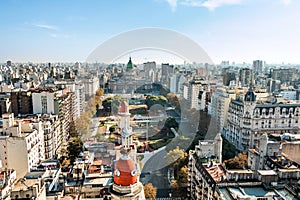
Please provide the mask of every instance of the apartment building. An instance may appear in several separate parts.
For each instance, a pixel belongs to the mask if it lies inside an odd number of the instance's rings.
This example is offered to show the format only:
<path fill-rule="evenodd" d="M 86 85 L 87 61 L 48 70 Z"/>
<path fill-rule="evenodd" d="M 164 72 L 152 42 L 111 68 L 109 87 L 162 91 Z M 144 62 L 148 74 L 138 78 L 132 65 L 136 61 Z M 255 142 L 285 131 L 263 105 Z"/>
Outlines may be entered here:
<path fill-rule="evenodd" d="M 285 100 L 280 96 L 273 96 L 275 95 L 265 96 L 255 92 L 250 88 L 246 94 L 238 96 L 236 100 L 232 100 L 229 105 L 227 121 L 227 124 L 223 131 L 224 136 L 241 151 L 246 151 L 250 148 L 257 148 L 259 144 L 259 138 L 264 133 L 280 133 L 278 134 L 288 133 L 295 134 L 299 132 L 299 118 L 300 104 L 296 101 L 289 101 Z M 256 98 L 260 95 L 260 98 Z"/>
<path fill-rule="evenodd" d="M 42 122 L 36 123 L 35 124 L 25 121 L 17 121 L 15 122 L 13 114 L 2 114 L 3 124 L 0 137 L 0 158 L 3 162 L 3 167 L 15 169 L 17 172 L 17 177 L 22 177 L 34 167 L 38 165 L 40 161 L 45 159 L 44 146 L 44 135 L 42 127 Z"/>

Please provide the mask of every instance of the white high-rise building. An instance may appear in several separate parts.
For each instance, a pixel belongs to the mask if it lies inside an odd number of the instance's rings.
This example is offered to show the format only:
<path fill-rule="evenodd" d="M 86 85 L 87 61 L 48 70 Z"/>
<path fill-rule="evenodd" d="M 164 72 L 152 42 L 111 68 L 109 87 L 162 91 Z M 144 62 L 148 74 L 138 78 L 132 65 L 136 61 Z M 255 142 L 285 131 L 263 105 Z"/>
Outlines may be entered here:
<path fill-rule="evenodd" d="M 68 88 L 74 93 L 73 103 L 74 113 L 74 117 L 77 118 L 82 114 L 84 110 L 85 100 L 85 92 L 84 85 L 81 80 L 75 80 L 71 79 L 69 80 L 61 81 L 57 81 L 56 80 L 55 85 L 58 85 L 61 89 Z"/>
<path fill-rule="evenodd" d="M 232 90 L 227 92 L 225 88 L 218 88 L 216 92 L 214 93 L 213 93 L 210 106 L 210 110 L 211 118 L 213 118 L 215 120 L 217 127 L 217 131 L 220 132 L 221 132 L 223 128 L 227 123 L 228 110 L 231 99 L 235 99 L 236 94 Z"/>
<path fill-rule="evenodd" d="M 177 73 L 178 74 L 174 74 L 170 76 L 169 81 L 169 89 L 171 93 L 178 94 L 182 94 L 183 86 L 185 79 L 183 74 Z"/>
<path fill-rule="evenodd" d="M 255 75 L 257 75 L 262 74 L 264 65 L 264 62 L 261 60 L 254 60 L 253 63 L 253 71 Z"/>
<path fill-rule="evenodd" d="M 41 113 L 43 114 L 50 113 L 48 114 L 53 113 L 51 114 L 55 113 L 54 98 L 54 92 L 42 91 L 44 92 L 36 93 L 32 93 L 33 110 L 33 114 L 36 114 Z"/>
<path fill-rule="evenodd" d="M 189 82 L 187 96 L 187 100 L 189 101 L 190 105 L 190 107 L 198 110 L 200 109 L 199 104 L 199 92 L 202 87 L 202 85 L 200 81 L 196 80 L 193 80 Z"/>
<path fill-rule="evenodd" d="M 35 166 L 37 166 L 41 161 L 45 159 L 44 154 L 44 135 L 41 122 L 35 124 L 25 121 L 19 121 L 15 123 L 13 114 L 2 114 L 3 121 L 3 125 L 2 132 L 3 133 L 0 137 L 0 159 L 2 160 L 4 168 L 9 168 L 17 170 L 17 177 L 21 178 Z"/>
<path fill-rule="evenodd" d="M 100 87 L 99 82 L 99 78 L 97 77 L 93 77 L 91 78 L 83 79 L 82 82 L 84 85 L 85 94 L 86 98 L 89 98 L 93 96 L 99 88 Z"/>

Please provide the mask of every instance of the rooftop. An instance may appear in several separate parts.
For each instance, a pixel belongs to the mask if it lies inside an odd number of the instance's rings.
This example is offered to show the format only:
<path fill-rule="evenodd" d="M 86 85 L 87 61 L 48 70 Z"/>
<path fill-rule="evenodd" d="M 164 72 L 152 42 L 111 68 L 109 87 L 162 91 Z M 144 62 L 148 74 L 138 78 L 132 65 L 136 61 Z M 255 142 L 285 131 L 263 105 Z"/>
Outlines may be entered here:
<path fill-rule="evenodd" d="M 11 190 L 14 191 L 27 190 L 29 188 L 34 185 L 38 182 L 38 179 L 23 179 L 22 181 L 20 180 L 15 184 L 13 189 Z"/>
<path fill-rule="evenodd" d="M 257 170 L 257 172 L 261 175 L 266 176 L 270 176 L 277 175 L 277 173 L 273 170 Z"/>
<path fill-rule="evenodd" d="M 96 185 L 94 184 L 105 186 L 109 184 L 110 182 L 111 184 L 112 178 L 110 177 L 99 177 L 95 178 L 86 178 L 84 181 L 83 185 Z"/>
<path fill-rule="evenodd" d="M 235 199 L 240 198 L 244 199 L 245 198 L 249 199 L 255 197 L 270 197 L 273 199 L 279 199 L 296 200 L 296 198 L 285 189 L 276 190 L 266 189 L 262 187 L 237 187 L 239 188 L 233 187 L 229 187 L 227 188 L 221 188 L 220 191 L 223 197 L 227 200 Z"/>
<path fill-rule="evenodd" d="M 214 180 L 216 183 L 223 182 L 225 179 L 226 181 L 226 173 L 224 169 L 221 164 L 212 164 L 214 165 L 207 164 L 203 164 L 203 165 L 207 171 Z"/>

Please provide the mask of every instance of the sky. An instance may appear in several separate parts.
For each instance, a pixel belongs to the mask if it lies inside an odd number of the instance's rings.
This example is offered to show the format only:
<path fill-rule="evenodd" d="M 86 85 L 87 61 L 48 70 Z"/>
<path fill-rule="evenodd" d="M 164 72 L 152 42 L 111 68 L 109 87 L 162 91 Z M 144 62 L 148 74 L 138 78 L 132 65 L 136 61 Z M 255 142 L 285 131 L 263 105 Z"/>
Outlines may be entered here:
<path fill-rule="evenodd" d="M 199 44 L 207 53 L 214 63 L 219 63 L 223 60 L 251 63 L 253 60 L 260 59 L 270 63 L 300 63 L 300 56 L 298 48 L 300 47 L 300 0 L 294 0 L 99 0 L 48 0 L 2 0 L 0 4 L 0 62 L 11 60 L 15 62 L 83 62 L 96 47 L 113 37 L 123 32 L 146 27 L 154 27 L 176 31 L 188 37 Z M 168 58 L 168 56 L 149 52 L 137 53 L 136 58 L 140 62 L 155 59 L 159 62 L 168 62 L 160 58 Z M 136 59 L 132 54 L 132 60 Z"/>

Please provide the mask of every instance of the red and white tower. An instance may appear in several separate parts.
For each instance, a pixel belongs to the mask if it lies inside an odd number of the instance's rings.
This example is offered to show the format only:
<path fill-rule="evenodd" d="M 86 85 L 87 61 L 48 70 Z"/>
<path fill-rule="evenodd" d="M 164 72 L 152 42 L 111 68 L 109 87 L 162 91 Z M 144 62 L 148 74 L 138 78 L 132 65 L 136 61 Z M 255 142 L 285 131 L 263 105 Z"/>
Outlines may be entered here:
<path fill-rule="evenodd" d="M 119 119 L 119 123 L 118 125 L 121 130 L 122 142 L 122 148 L 120 152 L 121 154 L 120 158 L 116 161 L 113 167 L 113 184 L 110 189 L 112 199 L 120 200 L 118 199 L 127 200 L 136 200 L 145 199 L 144 194 L 143 186 L 141 182 L 139 182 L 140 168 L 136 161 L 136 152 L 130 152 L 136 150 L 135 146 L 132 141 L 132 130 L 130 126 L 130 118 L 129 107 L 127 102 L 123 101 L 120 106 L 119 113 L 118 111 Z"/>
<path fill-rule="evenodd" d="M 120 158 L 115 164 L 114 167 L 113 179 L 113 183 L 110 189 L 111 196 L 113 200 L 138 200 L 145 199 L 143 187 L 142 183 L 139 180 L 140 171 L 139 166 L 129 155 L 130 153 L 130 149 L 123 148 L 121 151 L 122 156 Z"/>

